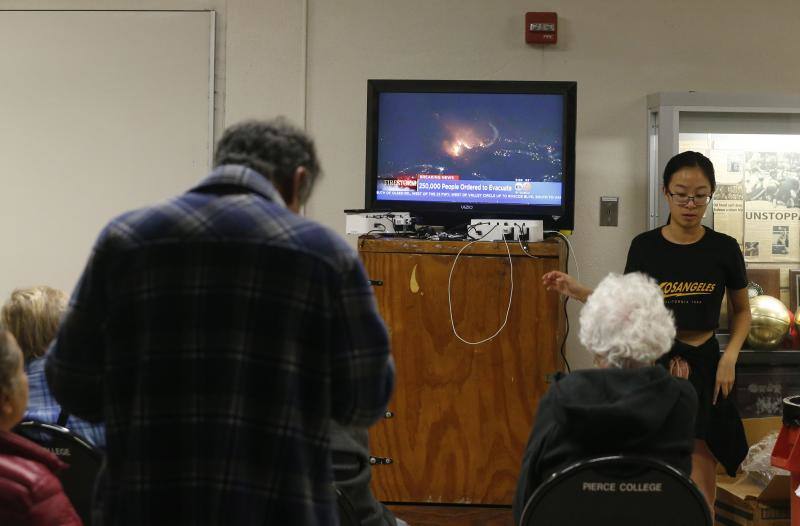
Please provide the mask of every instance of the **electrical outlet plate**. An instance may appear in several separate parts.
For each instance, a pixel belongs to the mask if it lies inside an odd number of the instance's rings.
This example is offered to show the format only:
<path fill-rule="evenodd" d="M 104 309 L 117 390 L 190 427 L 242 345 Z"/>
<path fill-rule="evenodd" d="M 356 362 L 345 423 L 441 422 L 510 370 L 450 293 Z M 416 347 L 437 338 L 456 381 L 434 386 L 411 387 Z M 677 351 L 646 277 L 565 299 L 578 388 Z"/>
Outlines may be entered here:
<path fill-rule="evenodd" d="M 503 219 L 473 219 L 470 223 L 470 227 L 469 231 L 472 238 L 480 238 L 485 235 L 482 240 L 487 241 L 516 241 L 539 242 L 543 240 L 543 222 L 539 220 Z"/>

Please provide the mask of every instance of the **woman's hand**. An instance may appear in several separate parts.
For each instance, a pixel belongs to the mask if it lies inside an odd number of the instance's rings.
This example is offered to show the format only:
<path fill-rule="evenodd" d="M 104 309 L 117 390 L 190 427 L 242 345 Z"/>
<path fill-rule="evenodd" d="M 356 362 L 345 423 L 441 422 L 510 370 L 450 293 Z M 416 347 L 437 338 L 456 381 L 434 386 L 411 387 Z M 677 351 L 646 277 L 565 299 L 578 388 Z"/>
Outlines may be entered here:
<path fill-rule="evenodd" d="M 558 271 L 552 271 L 542 275 L 542 283 L 546 290 L 551 291 L 556 291 L 563 295 L 585 302 L 593 290 L 586 287 L 571 276 L 565 273 Z"/>
<path fill-rule="evenodd" d="M 669 372 L 672 376 L 684 379 L 688 379 L 691 370 L 689 364 L 684 359 L 679 357 L 675 357 L 670 360 L 669 367 Z"/>
<path fill-rule="evenodd" d="M 735 378 L 735 372 L 736 360 L 725 353 L 721 358 L 718 365 L 713 399 L 713 403 L 715 405 L 720 391 L 726 399 L 727 398 L 732 389 Z"/>

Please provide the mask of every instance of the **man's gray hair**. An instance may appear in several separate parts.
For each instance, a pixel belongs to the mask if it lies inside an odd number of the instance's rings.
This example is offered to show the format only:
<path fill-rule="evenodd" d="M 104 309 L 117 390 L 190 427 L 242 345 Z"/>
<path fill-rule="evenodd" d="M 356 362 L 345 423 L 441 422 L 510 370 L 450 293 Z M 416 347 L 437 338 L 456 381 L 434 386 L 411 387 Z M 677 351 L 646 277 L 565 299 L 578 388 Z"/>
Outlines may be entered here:
<path fill-rule="evenodd" d="M 287 119 L 280 117 L 269 121 L 249 120 L 230 126 L 223 134 L 217 145 L 214 160 L 214 167 L 226 164 L 235 164 L 247 166 L 269 179 L 280 191 L 290 186 L 297 167 L 304 167 L 309 174 L 297 197 L 304 204 L 310 195 L 313 184 L 320 173 L 320 167 L 313 141 L 306 133 L 290 123 Z"/>
<path fill-rule="evenodd" d="M 580 341 L 591 352 L 612 367 L 623 368 L 649 364 L 668 352 L 672 345 L 676 333 L 673 314 L 665 307 L 662 290 L 653 279 L 641 273 L 632 273 L 624 275 L 610 274 L 603 279 L 588 299 L 580 314 Z"/>

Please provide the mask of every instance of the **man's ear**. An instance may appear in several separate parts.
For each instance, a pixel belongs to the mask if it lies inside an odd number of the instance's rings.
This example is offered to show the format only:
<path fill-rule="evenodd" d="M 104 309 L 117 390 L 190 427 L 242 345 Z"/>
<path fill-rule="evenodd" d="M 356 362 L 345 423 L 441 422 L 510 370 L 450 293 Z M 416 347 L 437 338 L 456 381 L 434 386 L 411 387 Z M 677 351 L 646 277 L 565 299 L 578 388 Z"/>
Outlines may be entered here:
<path fill-rule="evenodd" d="M 306 168 L 302 166 L 296 168 L 291 181 L 291 195 L 287 196 L 286 203 L 288 208 L 298 214 L 302 205 L 302 194 L 305 190 L 310 175 Z"/>
<path fill-rule="evenodd" d="M 305 167 L 300 166 L 296 170 L 293 177 L 293 181 L 294 193 L 298 200 L 301 200 L 304 196 L 302 195 L 309 181 L 310 175 L 308 171 Z"/>

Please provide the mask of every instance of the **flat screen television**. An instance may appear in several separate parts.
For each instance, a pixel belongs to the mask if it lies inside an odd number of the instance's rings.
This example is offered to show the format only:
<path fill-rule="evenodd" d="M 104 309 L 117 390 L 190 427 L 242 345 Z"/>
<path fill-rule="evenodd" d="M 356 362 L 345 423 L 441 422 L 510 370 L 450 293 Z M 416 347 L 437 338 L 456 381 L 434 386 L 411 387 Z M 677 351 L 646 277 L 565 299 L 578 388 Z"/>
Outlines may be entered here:
<path fill-rule="evenodd" d="M 366 176 L 366 209 L 373 211 L 407 211 L 420 218 L 422 224 L 452 227 L 479 218 L 543 219 L 546 229 L 573 229 L 574 211 L 575 139 L 577 82 L 512 81 L 387 80 L 368 80 Z"/>

